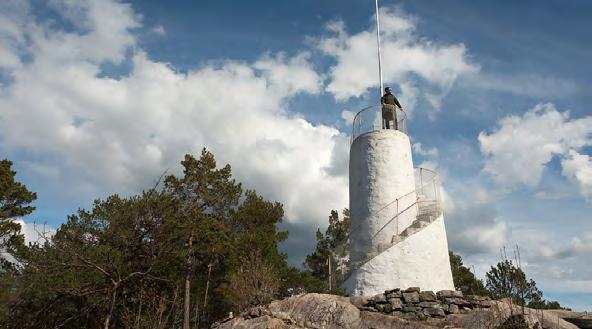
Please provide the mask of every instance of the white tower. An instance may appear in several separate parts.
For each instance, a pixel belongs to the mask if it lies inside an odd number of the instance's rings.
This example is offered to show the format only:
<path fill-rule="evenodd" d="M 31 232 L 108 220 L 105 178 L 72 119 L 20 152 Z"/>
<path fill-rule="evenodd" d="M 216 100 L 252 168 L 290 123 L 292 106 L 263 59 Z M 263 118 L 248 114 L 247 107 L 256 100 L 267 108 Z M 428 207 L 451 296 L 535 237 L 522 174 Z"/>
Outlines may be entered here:
<path fill-rule="evenodd" d="M 350 261 L 350 273 L 343 286 L 352 295 L 373 295 L 389 289 L 415 287 L 434 291 L 454 289 L 448 253 L 448 247 L 440 199 L 440 187 L 437 174 L 429 169 L 413 168 L 410 140 L 407 134 L 405 112 L 397 112 L 398 124 L 396 129 L 382 129 L 381 106 L 373 106 L 359 112 L 354 120 L 349 168 L 350 178 L 349 186 L 351 223 L 349 239 Z"/>

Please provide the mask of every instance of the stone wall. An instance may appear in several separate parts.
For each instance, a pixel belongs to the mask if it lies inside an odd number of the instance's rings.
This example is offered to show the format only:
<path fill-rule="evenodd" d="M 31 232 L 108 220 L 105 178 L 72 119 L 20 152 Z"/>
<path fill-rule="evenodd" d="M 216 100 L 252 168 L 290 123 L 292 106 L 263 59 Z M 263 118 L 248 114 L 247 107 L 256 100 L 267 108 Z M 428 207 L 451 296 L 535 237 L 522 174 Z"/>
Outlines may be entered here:
<path fill-rule="evenodd" d="M 435 293 L 412 288 L 405 290 L 391 290 L 373 297 L 346 297 L 315 293 L 297 295 L 265 305 L 257 306 L 235 315 L 231 314 L 225 319 L 212 325 L 212 329 L 430 329 L 453 328 L 481 329 L 506 328 L 509 321 L 518 316 L 522 322 L 526 323 L 525 327 L 533 329 L 577 329 L 576 326 L 563 320 L 552 311 L 542 310 L 523 309 L 504 300 L 492 301 L 485 297 L 475 296 L 464 296 L 458 292 L 446 290 Z"/>
<path fill-rule="evenodd" d="M 491 307 L 492 303 L 489 297 L 470 295 L 463 296 L 462 291 L 443 290 L 436 293 L 429 291 L 421 291 L 420 288 L 414 287 L 405 290 L 395 289 L 370 297 L 355 296 L 350 298 L 351 303 L 363 311 L 377 312 L 396 316 L 411 320 L 425 320 L 429 318 L 439 319 L 443 319 L 449 314 L 456 314 L 471 311 L 475 309 L 487 309 Z"/>

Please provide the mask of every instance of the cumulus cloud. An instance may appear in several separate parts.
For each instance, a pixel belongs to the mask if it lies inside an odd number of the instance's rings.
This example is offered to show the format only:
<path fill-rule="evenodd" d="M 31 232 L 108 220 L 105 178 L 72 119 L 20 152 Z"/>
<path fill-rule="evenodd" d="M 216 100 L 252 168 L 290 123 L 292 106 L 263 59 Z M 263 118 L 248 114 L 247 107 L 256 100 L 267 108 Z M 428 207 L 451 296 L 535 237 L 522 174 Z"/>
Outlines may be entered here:
<path fill-rule="evenodd" d="M 445 183 L 446 189 L 443 189 L 443 201 L 448 239 L 451 250 L 465 255 L 486 254 L 496 254 L 507 242 L 511 232 L 509 225 L 499 216 L 496 207 L 496 198 L 481 182 L 465 180 L 461 181 L 449 179 Z"/>
<path fill-rule="evenodd" d="M 567 177 L 578 185 L 581 192 L 586 198 L 592 198 L 592 159 L 589 155 L 579 153 L 574 150 L 570 150 L 566 158 L 561 161 L 563 175 Z"/>
<path fill-rule="evenodd" d="M 412 82 L 411 76 L 421 78 L 431 88 L 426 90 L 429 102 L 438 110 L 442 100 L 459 76 L 480 71 L 479 67 L 469 61 L 466 48 L 463 44 L 441 45 L 417 36 L 414 32 L 416 28 L 416 22 L 414 18 L 392 8 L 383 8 L 380 13 L 382 27 L 383 73 L 386 84 L 395 83 L 400 86 L 401 98 L 409 109 L 417 96 L 416 87 Z M 351 35 L 346 30 L 345 24 L 341 21 L 333 21 L 326 26 L 329 35 L 318 40 L 318 48 L 324 53 L 335 58 L 337 63 L 330 68 L 329 76 L 330 80 L 326 88 L 338 100 L 345 100 L 351 97 L 359 97 L 378 84 L 377 77 L 378 63 L 374 49 L 376 48 L 376 31 L 374 27 Z"/>
<path fill-rule="evenodd" d="M 564 112 L 558 111 L 553 104 L 548 103 L 537 105 L 522 116 L 511 115 L 500 120 L 496 129 L 491 133 L 481 132 L 478 138 L 481 147 L 481 151 L 485 158 L 484 172 L 490 174 L 502 186 L 512 188 L 521 185 L 536 187 L 540 182 L 545 166 L 556 156 L 563 158 L 564 176 L 573 177 L 578 181 L 585 192 L 590 183 L 590 178 L 587 159 L 575 151 L 592 144 L 592 116 L 572 120 L 568 111 Z"/>
<path fill-rule="evenodd" d="M 542 245 L 540 250 L 539 255 L 544 257 L 561 259 L 564 258 L 578 256 L 576 255 L 588 254 L 592 255 L 592 233 L 585 233 L 579 237 L 575 237 L 570 241 L 568 245 L 562 246 L 553 245 L 549 244 L 545 245 Z"/>
<path fill-rule="evenodd" d="M 25 243 L 44 243 L 48 239 L 55 234 L 55 229 L 52 227 L 44 224 L 32 223 L 26 222 L 21 219 L 17 219 L 14 221 L 21 225 L 21 234 L 23 234 L 25 239 Z"/>
<path fill-rule="evenodd" d="M 305 92 L 311 94 L 317 94 L 321 91 L 322 81 L 320 77 L 309 62 L 310 53 L 304 52 L 292 58 L 287 59 L 285 54 L 281 53 L 274 57 L 267 54 L 254 63 L 253 67 L 258 70 L 262 70 L 262 76 L 267 80 L 278 94 L 290 96 L 300 92 Z"/>
<path fill-rule="evenodd" d="M 417 142 L 412 144 L 412 148 L 414 153 L 422 156 L 437 157 L 438 155 L 438 149 L 434 147 L 435 148 L 424 149 L 421 143 Z"/>
<path fill-rule="evenodd" d="M 21 66 L 21 60 L 19 55 L 26 44 L 25 36 L 23 31 L 26 29 L 26 16 L 28 15 L 29 7 L 27 2 L 15 0 L 7 0 L 0 3 L 0 40 L 3 40 L 0 44 L 0 74 L 2 69 L 13 69 Z"/>
<path fill-rule="evenodd" d="M 328 210 L 347 206 L 347 161 L 347 137 L 332 127 L 312 124 L 297 114 L 290 114 L 286 105 L 291 97 L 300 93 L 314 94 L 321 91 L 322 79 L 309 61 L 307 52 L 290 57 L 283 54 L 265 54 L 253 63 L 229 60 L 215 65 L 207 65 L 181 75 L 167 64 L 154 61 L 139 48 L 130 59 L 132 69 L 128 74 L 117 78 L 102 75 L 101 63 L 122 61 L 137 42 L 133 31 L 141 24 L 129 5 L 114 1 L 80 1 L 58 0 L 51 3 L 58 14 L 72 22 L 85 22 L 73 30 L 64 30 L 55 25 L 50 28 L 30 13 L 20 16 L 30 28 L 21 31 L 31 43 L 26 50 L 32 55 L 27 63 L 12 68 L 13 81 L 0 89 L 0 148 L 9 155 L 19 152 L 33 175 L 48 175 L 60 183 L 59 192 L 87 200 L 109 193 L 134 193 L 149 186 L 167 167 L 178 173 L 180 160 L 185 153 L 198 154 L 204 146 L 214 152 L 220 164 L 230 163 L 237 178 L 266 197 L 284 203 L 287 222 L 324 225 Z M 5 38 L 0 33 L 0 44 L 4 44 Z M 10 50 L 16 57 L 20 53 Z"/>
<path fill-rule="evenodd" d="M 508 238 L 509 232 L 509 227 L 504 221 L 497 217 L 497 212 L 493 204 L 480 204 L 467 202 L 463 204 L 455 204 L 453 209 L 446 211 L 448 237 L 451 249 L 466 254 L 494 253 L 504 246 Z"/>

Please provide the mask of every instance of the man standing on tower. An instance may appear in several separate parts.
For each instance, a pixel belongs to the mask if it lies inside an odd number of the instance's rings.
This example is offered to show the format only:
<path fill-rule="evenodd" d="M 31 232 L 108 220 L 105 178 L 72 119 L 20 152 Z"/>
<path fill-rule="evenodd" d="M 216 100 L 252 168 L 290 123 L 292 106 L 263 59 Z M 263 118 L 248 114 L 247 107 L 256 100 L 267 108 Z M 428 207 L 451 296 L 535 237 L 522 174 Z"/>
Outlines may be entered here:
<path fill-rule="evenodd" d="M 396 107 L 403 109 L 399 102 L 397 98 L 392 94 L 392 87 L 386 87 L 384 96 L 381 97 L 382 112 L 383 124 L 383 128 L 390 129 L 390 121 L 393 120 L 393 129 L 396 130 L 398 129 L 397 122 L 396 111 Z"/>

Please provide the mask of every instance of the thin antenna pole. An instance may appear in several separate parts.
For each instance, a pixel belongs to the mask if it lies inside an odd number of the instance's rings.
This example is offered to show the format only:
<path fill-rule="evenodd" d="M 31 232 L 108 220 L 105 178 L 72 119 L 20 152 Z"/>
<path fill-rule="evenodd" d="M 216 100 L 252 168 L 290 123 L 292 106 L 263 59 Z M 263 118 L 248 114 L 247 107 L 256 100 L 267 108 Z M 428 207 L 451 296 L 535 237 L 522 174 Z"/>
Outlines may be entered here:
<path fill-rule="evenodd" d="M 376 18 L 377 43 L 378 57 L 379 76 L 380 86 L 380 95 L 382 98 L 384 92 L 383 81 L 382 67 L 381 58 L 381 52 L 380 31 L 379 11 L 379 7 L 378 0 L 375 0 Z"/>

